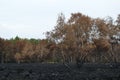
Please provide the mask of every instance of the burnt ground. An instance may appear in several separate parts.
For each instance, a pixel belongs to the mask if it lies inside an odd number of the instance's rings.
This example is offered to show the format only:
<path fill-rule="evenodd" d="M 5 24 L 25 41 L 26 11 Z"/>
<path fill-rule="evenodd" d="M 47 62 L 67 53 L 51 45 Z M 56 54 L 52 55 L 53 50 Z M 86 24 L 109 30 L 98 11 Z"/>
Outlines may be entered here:
<path fill-rule="evenodd" d="M 30 64 L 26 63 L 18 64 L 13 63 L 10 63 L 6 64 L 0 64 L 0 80 L 120 80 L 120 63 L 108 63 L 104 64 L 92 63 L 88 63 L 80 64 L 78 67 L 76 64 L 72 63 L 67 64 L 57 63 L 53 64 L 47 63 L 28 63 Z"/>

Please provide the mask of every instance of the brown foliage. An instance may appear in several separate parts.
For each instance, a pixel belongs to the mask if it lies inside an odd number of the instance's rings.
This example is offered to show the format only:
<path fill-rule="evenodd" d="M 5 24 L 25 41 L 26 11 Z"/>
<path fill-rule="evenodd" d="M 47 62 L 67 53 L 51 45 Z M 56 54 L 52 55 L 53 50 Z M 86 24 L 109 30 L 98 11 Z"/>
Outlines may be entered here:
<path fill-rule="evenodd" d="M 113 24 L 112 19 L 108 18 L 109 19 L 108 22 L 104 20 L 99 18 L 95 19 L 88 16 L 84 15 L 81 13 L 75 13 L 71 14 L 71 16 L 66 22 L 64 15 L 61 13 L 58 17 L 58 19 L 55 28 L 51 31 L 46 33 L 47 37 L 47 39 L 40 40 L 38 39 L 21 39 L 18 37 L 14 38 L 16 39 L 6 40 L 0 38 L 0 56 L 1 62 L 7 62 L 11 61 L 12 62 L 16 60 L 18 63 L 22 61 L 25 62 L 44 62 L 48 61 L 55 62 L 66 62 L 64 61 L 70 62 L 74 62 L 76 59 L 85 60 L 83 59 L 87 60 L 87 59 L 92 62 L 98 62 L 110 60 L 116 61 L 114 60 L 115 58 L 117 62 L 120 61 L 119 55 L 119 51 L 120 47 L 118 43 L 117 46 L 116 46 L 109 43 L 110 38 L 114 35 L 119 31 L 120 18 L 120 14 L 118 17 L 117 22 L 116 24 Z"/>
<path fill-rule="evenodd" d="M 108 40 L 107 39 L 103 39 L 102 38 L 98 39 L 94 39 L 94 44 L 95 44 L 97 49 L 100 51 L 106 52 L 106 51 L 110 50 L 111 45 L 110 44 Z"/>

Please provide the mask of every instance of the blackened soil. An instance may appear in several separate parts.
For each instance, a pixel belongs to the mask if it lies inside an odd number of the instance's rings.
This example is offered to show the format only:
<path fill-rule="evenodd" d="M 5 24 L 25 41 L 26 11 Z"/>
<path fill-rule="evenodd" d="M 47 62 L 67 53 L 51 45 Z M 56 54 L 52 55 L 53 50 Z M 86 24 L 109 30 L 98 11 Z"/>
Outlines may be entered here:
<path fill-rule="evenodd" d="M 54 64 L 48 63 L 33 63 L 27 64 L 29 63 L 15 64 L 10 63 L 8 64 L 0 64 L 0 80 L 120 80 L 120 63 L 109 63 L 103 64 L 93 63 L 95 64 L 90 63 L 86 63 L 77 65 L 74 63 L 65 64 L 59 63 Z"/>

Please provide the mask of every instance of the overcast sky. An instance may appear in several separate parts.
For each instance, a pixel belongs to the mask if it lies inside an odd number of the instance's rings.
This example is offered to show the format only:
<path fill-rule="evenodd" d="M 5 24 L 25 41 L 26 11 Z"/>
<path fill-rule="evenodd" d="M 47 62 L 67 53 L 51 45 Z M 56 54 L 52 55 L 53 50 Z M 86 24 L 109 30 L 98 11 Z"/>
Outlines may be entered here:
<path fill-rule="evenodd" d="M 71 13 L 80 12 L 91 17 L 97 18 L 98 17 L 105 18 L 103 17 L 110 16 L 116 18 L 117 16 L 120 12 L 120 0 L 0 0 L 0 37 L 9 39 L 13 37 L 18 36 L 22 38 L 45 38 L 44 32 L 49 31 L 53 29 L 56 23 L 57 17 L 60 12 L 64 13 L 67 18 L 71 16 L 70 15 Z"/>

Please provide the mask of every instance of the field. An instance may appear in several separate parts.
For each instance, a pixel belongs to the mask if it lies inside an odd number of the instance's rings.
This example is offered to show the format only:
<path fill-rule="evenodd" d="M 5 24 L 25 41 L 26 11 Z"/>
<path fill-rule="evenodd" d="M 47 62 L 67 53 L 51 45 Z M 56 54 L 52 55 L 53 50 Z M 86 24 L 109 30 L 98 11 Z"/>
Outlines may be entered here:
<path fill-rule="evenodd" d="M 32 63 L 28 64 L 28 63 L 17 64 L 13 63 L 13 64 L 11 63 L 7 63 L 9 64 L 0 64 L 0 80 L 120 80 L 120 63 L 109 63 L 103 64 L 93 63 L 95 64 L 89 63 L 79 64 L 79 66 L 74 63 L 65 64 L 59 63 Z"/>

